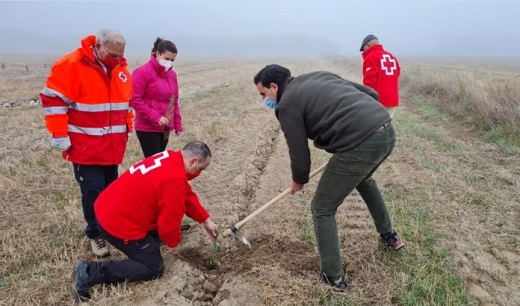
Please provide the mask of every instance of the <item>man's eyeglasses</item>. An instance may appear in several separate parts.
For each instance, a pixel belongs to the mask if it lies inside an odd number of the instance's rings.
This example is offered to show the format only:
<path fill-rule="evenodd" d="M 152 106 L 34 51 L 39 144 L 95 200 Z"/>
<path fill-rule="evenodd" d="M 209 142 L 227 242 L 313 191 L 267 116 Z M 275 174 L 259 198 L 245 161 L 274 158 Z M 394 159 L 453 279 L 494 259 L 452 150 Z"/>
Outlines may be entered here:
<path fill-rule="evenodd" d="M 104 47 L 106 46 L 101 45 L 102 49 L 103 47 L 103 52 L 108 55 L 116 59 L 119 59 L 123 57 L 123 55 L 120 55 L 112 53 L 107 52 L 106 48 Z"/>

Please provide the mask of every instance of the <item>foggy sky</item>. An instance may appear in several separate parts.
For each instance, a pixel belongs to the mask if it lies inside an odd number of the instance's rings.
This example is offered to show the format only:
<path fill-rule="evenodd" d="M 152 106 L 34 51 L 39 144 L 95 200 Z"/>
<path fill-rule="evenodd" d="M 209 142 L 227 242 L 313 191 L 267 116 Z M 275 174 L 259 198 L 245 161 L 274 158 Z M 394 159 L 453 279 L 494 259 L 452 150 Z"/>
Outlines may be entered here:
<path fill-rule="evenodd" d="M 95 33 L 102 28 L 111 28 L 119 30 L 127 40 L 126 54 L 148 54 L 156 37 L 161 36 L 176 42 L 180 55 L 229 56 L 236 55 L 269 56 L 288 55 L 301 56 L 330 54 L 358 56 L 361 40 L 368 34 L 376 34 L 385 48 L 399 56 L 520 56 L 519 22 L 520 2 L 514 1 L 330 1 L 323 0 L 309 1 L 254 1 L 192 0 L 188 1 L 0 1 L 0 53 L 67 53 L 78 47 L 82 36 Z"/>

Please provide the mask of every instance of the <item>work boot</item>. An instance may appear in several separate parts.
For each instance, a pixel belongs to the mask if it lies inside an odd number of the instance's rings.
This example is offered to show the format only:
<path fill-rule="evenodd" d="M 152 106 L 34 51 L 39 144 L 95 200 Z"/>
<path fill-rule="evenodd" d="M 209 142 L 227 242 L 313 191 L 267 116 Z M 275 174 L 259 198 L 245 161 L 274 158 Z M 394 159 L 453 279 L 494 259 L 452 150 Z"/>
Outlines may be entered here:
<path fill-rule="evenodd" d="M 91 245 L 92 251 L 96 256 L 100 257 L 104 257 L 109 255 L 109 248 L 107 243 L 102 237 L 98 237 L 93 239 L 89 239 Z"/>
<path fill-rule="evenodd" d="M 73 278 L 74 283 L 73 283 L 76 295 L 79 302 L 89 300 L 91 297 L 89 290 L 87 268 L 88 270 L 89 264 L 85 261 L 76 261 L 75 268 Z"/>
<path fill-rule="evenodd" d="M 404 243 L 399 237 L 395 231 L 385 234 L 380 234 L 380 242 L 382 245 L 390 247 L 393 251 L 400 251 L 405 247 Z"/>
<path fill-rule="evenodd" d="M 310 272 L 303 272 L 303 276 L 304 278 L 313 282 L 317 282 L 324 283 L 328 285 L 333 287 L 334 289 L 338 291 L 343 292 L 347 289 L 348 285 L 346 281 L 344 280 L 343 276 L 341 276 L 335 280 L 333 278 L 325 276 L 323 273 L 317 274 Z"/>
<path fill-rule="evenodd" d="M 344 279 L 342 275 L 338 278 L 334 279 L 325 275 L 326 274 L 321 273 L 320 276 L 320 282 L 325 283 L 331 286 L 336 290 L 343 292 L 347 289 L 348 285 L 346 281 Z"/>

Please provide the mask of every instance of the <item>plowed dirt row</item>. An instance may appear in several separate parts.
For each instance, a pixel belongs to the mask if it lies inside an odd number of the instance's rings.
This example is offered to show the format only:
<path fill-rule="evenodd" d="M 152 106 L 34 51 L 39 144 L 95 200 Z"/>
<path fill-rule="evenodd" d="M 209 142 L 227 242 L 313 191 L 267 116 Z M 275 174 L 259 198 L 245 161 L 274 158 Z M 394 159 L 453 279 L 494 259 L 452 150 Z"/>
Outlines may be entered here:
<path fill-rule="evenodd" d="M 319 269 L 318 255 L 313 244 L 313 230 L 309 204 L 319 175 L 306 186 L 303 194 L 285 197 L 244 225 L 240 232 L 251 241 L 252 250 L 232 238 L 219 238 L 218 244 L 212 246 L 199 225 L 193 225 L 184 235 L 184 240 L 174 253 L 165 256 L 166 270 L 162 278 L 146 283 L 94 286 L 92 305 L 305 305 L 326 304 L 335 298 L 355 304 L 376 305 L 399 304 L 399 295 L 409 276 L 398 266 L 404 260 L 377 247 L 377 235 L 364 203 L 356 193 L 348 197 L 338 211 L 338 225 L 346 274 L 350 287 L 346 295 L 336 293 L 302 278 L 304 270 L 317 273 Z M 375 177 L 388 200 L 388 206 L 411 247 L 422 233 L 409 232 L 402 223 L 407 218 L 401 214 L 403 206 L 417 203 L 431 219 L 438 239 L 435 248 L 447 250 L 454 257 L 453 274 L 463 279 L 472 304 L 493 305 L 520 305 L 519 187 L 520 167 L 519 154 L 508 152 L 487 143 L 454 122 L 423 117 L 413 97 L 405 97 L 395 121 L 398 140 L 394 153 L 381 167 Z M 291 179 L 286 143 L 273 112 L 264 106 L 252 82 L 253 75 L 265 65 L 274 62 L 286 65 L 296 74 L 316 70 L 328 70 L 359 82 L 358 63 L 334 59 L 320 60 L 270 60 L 189 62 L 178 66 L 185 134 L 171 139 L 168 148 L 178 150 L 188 141 L 195 139 L 208 143 L 214 155 L 213 164 L 192 184 L 221 230 L 241 220 L 288 187 Z M 41 304 L 69 305 L 72 300 L 70 274 L 75 260 L 88 258 L 90 254 L 84 234 L 78 189 L 69 164 L 61 159 L 58 152 L 50 150 L 39 107 L 23 105 L 10 110 L 0 110 L 0 119 L 4 123 L 0 128 L 0 196 L 1 259 L 0 304 L 11 305 Z M 130 140 L 122 171 L 142 157 L 137 140 L 134 135 Z M 314 169 L 328 161 L 329 154 L 311 148 Z M 123 258 L 115 250 L 109 259 Z"/>

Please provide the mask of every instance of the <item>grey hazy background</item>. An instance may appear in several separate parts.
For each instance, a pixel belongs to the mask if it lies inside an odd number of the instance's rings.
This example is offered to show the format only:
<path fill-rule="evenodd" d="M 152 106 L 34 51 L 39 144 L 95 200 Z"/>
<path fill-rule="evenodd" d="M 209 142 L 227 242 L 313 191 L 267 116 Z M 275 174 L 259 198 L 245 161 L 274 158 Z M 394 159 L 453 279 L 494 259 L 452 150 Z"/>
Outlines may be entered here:
<path fill-rule="evenodd" d="M 94 33 L 103 28 L 112 28 L 121 31 L 127 40 L 127 55 L 148 55 L 156 36 L 162 36 L 175 42 L 179 50 L 179 56 L 287 56 L 359 55 L 360 42 L 368 33 L 376 34 L 385 48 L 400 56 L 520 56 L 520 41 L 518 32 L 520 28 L 520 2 L 514 1 L 278 1 L 226 1 L 195 0 L 191 1 L 0 1 L 0 53 L 32 53 L 62 54 L 77 48 L 82 37 Z"/>

